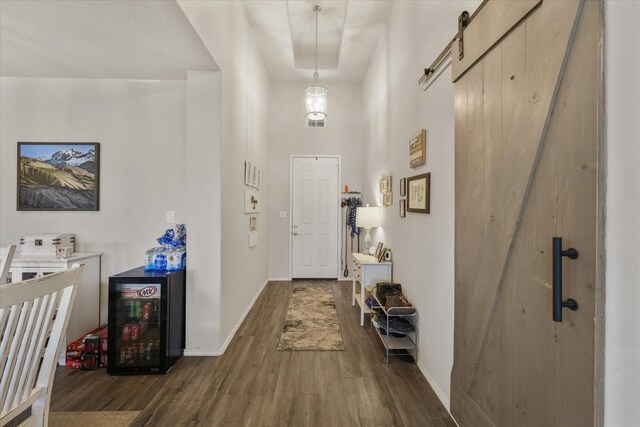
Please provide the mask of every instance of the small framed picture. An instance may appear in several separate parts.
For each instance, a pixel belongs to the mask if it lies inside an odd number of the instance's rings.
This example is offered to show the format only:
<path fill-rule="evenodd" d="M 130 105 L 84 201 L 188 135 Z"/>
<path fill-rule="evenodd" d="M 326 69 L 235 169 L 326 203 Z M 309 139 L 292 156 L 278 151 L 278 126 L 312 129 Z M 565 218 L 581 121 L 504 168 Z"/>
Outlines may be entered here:
<path fill-rule="evenodd" d="M 250 218 L 250 231 L 255 231 L 257 228 L 257 217 L 253 216 L 251 217 Z"/>
<path fill-rule="evenodd" d="M 423 213 L 430 214 L 430 173 L 422 174 L 407 178 L 407 212 Z"/>
<path fill-rule="evenodd" d="M 387 207 L 392 205 L 393 203 L 393 193 L 389 191 L 383 194 L 383 206 Z"/>
<path fill-rule="evenodd" d="M 399 216 L 403 218 L 406 217 L 406 199 L 400 199 L 399 202 Z"/>
<path fill-rule="evenodd" d="M 251 185 L 251 179 L 250 175 L 251 171 L 251 163 L 250 163 L 247 161 L 245 161 L 245 184 L 247 185 Z"/>
<path fill-rule="evenodd" d="M 410 141 L 410 167 L 413 168 L 426 164 L 426 129 L 421 129 Z"/>
<path fill-rule="evenodd" d="M 400 181 L 400 196 L 402 197 L 406 196 L 406 178 L 401 178 Z"/>

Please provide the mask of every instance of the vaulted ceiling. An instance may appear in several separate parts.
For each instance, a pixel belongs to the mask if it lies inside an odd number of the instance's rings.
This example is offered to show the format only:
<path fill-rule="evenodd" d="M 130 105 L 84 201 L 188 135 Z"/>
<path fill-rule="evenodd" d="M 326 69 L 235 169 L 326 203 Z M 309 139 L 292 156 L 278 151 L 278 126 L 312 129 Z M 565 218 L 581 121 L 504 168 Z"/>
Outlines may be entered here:
<path fill-rule="evenodd" d="M 245 8 L 271 80 L 276 81 L 310 81 L 313 75 L 315 48 L 315 17 L 313 8 L 317 3 L 323 10 L 319 15 L 318 46 L 318 64 L 321 81 L 340 82 L 361 82 L 384 27 L 389 9 L 390 1 L 342 0 L 337 1 L 291 0 L 267 0 L 265 1 L 245 1 Z"/>
<path fill-rule="evenodd" d="M 116 78 L 160 79 L 184 79 L 187 70 L 216 70 L 217 66 L 177 4 L 172 1 L 77 1 L 73 0 L 41 1 L 1 0 L 0 7 L 0 75 L 21 77 Z M 243 3 L 271 81 L 312 81 L 315 58 L 315 18 L 313 7 L 317 4 L 323 7 L 319 17 L 318 63 L 321 82 L 361 82 L 384 27 L 390 5 L 388 0 L 250 0 Z"/>
<path fill-rule="evenodd" d="M 18 77 L 99 78 L 150 79 L 185 79 L 187 70 L 218 70 L 217 65 L 176 3 L 172 1 L 75 1 L 71 0 L 45 1 L 19 1 L 1 0 L 0 5 L 0 75 Z"/>

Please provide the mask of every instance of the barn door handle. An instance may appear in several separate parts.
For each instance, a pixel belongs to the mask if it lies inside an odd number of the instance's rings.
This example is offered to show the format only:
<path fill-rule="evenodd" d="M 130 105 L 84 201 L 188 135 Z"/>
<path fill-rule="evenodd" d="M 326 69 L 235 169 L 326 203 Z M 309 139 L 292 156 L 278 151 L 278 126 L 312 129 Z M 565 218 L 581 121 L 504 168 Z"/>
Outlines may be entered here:
<path fill-rule="evenodd" d="M 553 237 L 553 320 L 557 322 L 562 322 L 562 308 L 568 308 L 574 311 L 578 309 L 578 303 L 573 299 L 562 300 L 562 258 L 566 256 L 570 259 L 574 259 L 578 258 L 578 252 L 575 248 L 570 248 L 566 250 L 562 249 L 562 237 Z"/>

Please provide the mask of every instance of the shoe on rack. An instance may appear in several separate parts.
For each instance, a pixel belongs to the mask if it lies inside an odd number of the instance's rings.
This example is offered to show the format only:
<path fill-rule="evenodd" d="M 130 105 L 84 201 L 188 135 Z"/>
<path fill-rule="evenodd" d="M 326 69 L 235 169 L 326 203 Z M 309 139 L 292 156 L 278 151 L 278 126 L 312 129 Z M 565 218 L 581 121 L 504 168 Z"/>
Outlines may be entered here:
<path fill-rule="evenodd" d="M 403 318 L 399 317 L 391 317 L 389 320 L 389 331 L 392 333 L 406 334 L 415 332 L 414 326 L 407 320 Z"/>

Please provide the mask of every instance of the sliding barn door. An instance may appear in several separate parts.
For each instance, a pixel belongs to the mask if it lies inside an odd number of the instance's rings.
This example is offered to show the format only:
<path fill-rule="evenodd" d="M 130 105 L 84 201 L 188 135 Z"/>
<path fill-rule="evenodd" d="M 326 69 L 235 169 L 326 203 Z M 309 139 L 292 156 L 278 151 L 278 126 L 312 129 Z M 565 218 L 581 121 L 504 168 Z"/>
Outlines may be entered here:
<path fill-rule="evenodd" d="M 454 43 L 452 70 L 455 86 L 456 136 L 456 164 L 455 331 L 451 405 L 452 413 L 461 426 L 592 426 L 594 422 L 594 334 L 596 267 L 597 183 L 600 109 L 601 3 L 597 1 L 551 0 L 491 1 L 486 4 L 463 32 L 462 60 L 458 43 Z M 562 249 L 575 248 L 579 257 L 559 256 L 555 286 L 563 285 L 562 300 L 575 299 L 578 309 L 561 308 L 562 322 L 553 319 L 554 260 L 553 237 L 562 237 Z"/>

